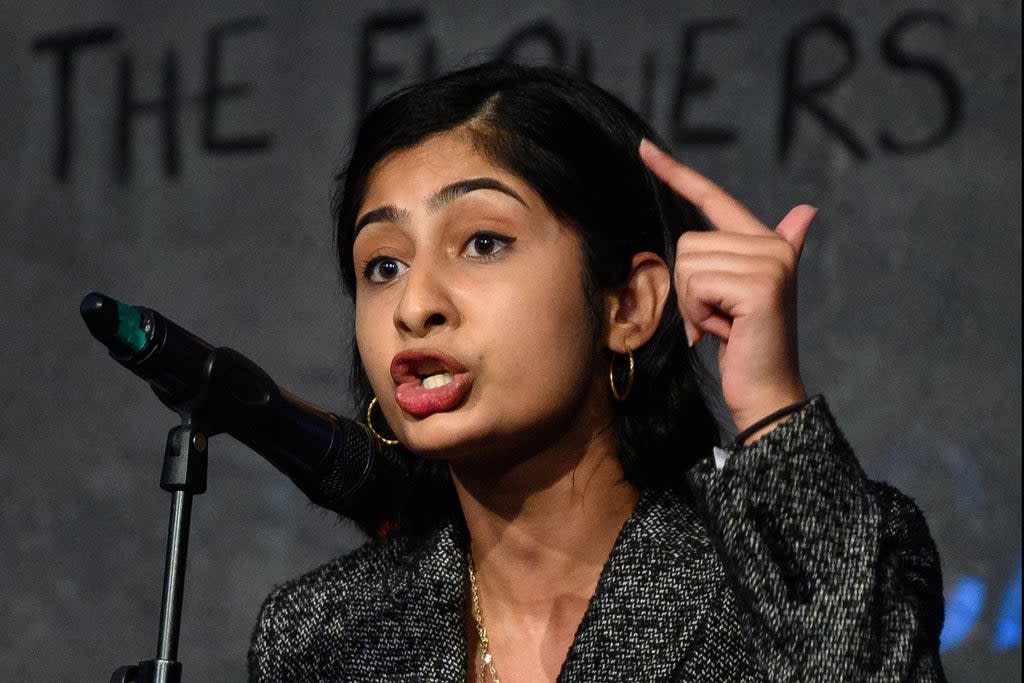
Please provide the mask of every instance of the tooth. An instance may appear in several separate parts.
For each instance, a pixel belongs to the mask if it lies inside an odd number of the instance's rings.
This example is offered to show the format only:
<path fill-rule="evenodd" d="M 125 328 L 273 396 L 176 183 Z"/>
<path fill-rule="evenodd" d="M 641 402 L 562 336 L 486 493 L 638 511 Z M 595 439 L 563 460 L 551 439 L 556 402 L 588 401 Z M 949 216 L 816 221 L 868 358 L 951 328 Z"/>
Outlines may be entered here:
<path fill-rule="evenodd" d="M 421 382 L 422 386 L 427 389 L 431 389 L 440 387 L 452 382 L 454 378 L 452 374 L 446 372 L 425 377 Z"/>

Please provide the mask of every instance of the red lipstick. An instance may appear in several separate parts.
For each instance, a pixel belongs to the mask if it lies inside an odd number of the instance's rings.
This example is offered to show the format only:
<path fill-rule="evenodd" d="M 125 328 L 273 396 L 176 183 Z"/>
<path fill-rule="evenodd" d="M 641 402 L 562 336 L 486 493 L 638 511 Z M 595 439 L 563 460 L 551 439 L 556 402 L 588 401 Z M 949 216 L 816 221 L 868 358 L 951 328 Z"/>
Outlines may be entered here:
<path fill-rule="evenodd" d="M 395 399 L 401 409 L 415 418 L 424 418 L 435 413 L 448 411 L 456 408 L 464 401 L 472 386 L 472 379 L 468 371 L 459 361 L 445 354 L 429 350 L 401 352 L 394 357 L 391 366 L 391 375 L 396 384 Z"/>

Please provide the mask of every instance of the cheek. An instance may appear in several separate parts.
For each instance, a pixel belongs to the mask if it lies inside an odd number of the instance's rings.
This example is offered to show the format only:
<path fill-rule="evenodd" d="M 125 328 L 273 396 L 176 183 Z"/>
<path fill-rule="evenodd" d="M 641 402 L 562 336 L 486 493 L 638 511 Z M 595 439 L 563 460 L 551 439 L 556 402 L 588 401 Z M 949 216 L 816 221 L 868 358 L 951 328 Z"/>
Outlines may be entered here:
<path fill-rule="evenodd" d="M 387 337 L 389 329 L 393 329 L 390 317 L 382 314 L 357 299 L 355 314 L 355 332 L 357 348 L 374 392 L 378 397 L 390 381 L 390 361 L 393 356 Z"/>
<path fill-rule="evenodd" d="M 529 278 L 518 280 L 516 287 L 496 294 L 493 300 L 503 302 L 491 310 L 497 335 L 493 340 L 493 347 L 500 350 L 496 357 L 501 362 L 501 374 L 510 396 L 522 401 L 524 397 L 531 397 L 529 401 L 564 401 L 568 394 L 576 394 L 589 384 L 594 350 L 592 319 L 579 274 L 571 268 L 555 268 L 545 272 L 534 270 Z"/>

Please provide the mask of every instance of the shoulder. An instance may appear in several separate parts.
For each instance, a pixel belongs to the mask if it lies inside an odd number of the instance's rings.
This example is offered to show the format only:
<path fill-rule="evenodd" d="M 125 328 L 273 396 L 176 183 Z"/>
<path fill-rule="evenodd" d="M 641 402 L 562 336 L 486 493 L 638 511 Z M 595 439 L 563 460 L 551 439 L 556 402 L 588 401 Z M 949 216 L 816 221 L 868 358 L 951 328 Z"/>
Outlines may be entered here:
<path fill-rule="evenodd" d="M 396 618 L 393 613 L 407 599 L 410 584 L 415 583 L 417 559 L 426 541 L 397 536 L 368 542 L 351 553 L 333 560 L 297 578 L 276 586 L 264 602 L 252 635 L 248 658 L 251 680 L 304 680 L 305 673 L 327 670 L 334 653 L 347 650 L 360 633 L 374 628 L 374 624 Z"/>
<path fill-rule="evenodd" d="M 409 540 L 404 538 L 386 538 L 382 539 L 372 539 L 352 552 L 334 559 L 309 572 L 275 587 L 266 600 L 266 605 L 273 607 L 288 607 L 298 602 L 305 603 L 319 602 L 328 599 L 357 599 L 389 592 L 402 580 L 402 568 L 409 563 Z"/>
<path fill-rule="evenodd" d="M 401 581 L 401 568 L 403 564 L 404 539 L 383 539 L 370 541 L 348 554 L 336 558 L 296 578 L 275 586 L 264 602 L 256 630 L 271 628 L 278 631 L 285 631 L 297 620 L 308 622 L 317 621 L 328 609 L 336 616 L 338 608 L 346 612 L 360 609 L 360 605 L 394 589 L 395 584 Z"/>
<path fill-rule="evenodd" d="M 700 552 L 711 550 L 712 542 L 705 521 L 697 509 L 693 498 L 688 490 L 671 488 L 657 489 L 650 488 L 641 490 L 637 505 L 620 538 L 623 543 L 634 542 L 641 545 L 653 546 L 676 551 L 686 548 Z"/>

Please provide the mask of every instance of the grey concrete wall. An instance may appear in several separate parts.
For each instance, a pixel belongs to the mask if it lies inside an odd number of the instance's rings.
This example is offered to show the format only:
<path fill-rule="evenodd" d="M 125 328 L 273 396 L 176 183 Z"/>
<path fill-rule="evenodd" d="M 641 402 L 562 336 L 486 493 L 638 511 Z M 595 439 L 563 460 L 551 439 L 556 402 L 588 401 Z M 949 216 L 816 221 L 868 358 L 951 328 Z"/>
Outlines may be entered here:
<path fill-rule="evenodd" d="M 902 487 L 924 507 L 942 554 L 950 614 L 945 659 L 952 681 L 1020 679 L 1021 289 L 1021 5 L 1011 2 L 671 2 L 277 3 L 242 0 L 148 3 L 37 1 L 0 6 L 0 193 L 3 380 L 0 427 L 0 680 L 105 680 L 118 664 L 154 657 L 168 500 L 157 488 L 164 433 L 175 422 L 144 385 L 111 362 L 81 324 L 77 303 L 92 289 L 155 308 L 213 342 L 241 349 L 297 394 L 341 412 L 352 411 L 345 389 L 348 310 L 331 261 L 329 193 L 360 107 L 410 78 L 505 51 L 586 73 L 645 113 L 684 159 L 734 192 L 769 223 L 800 201 L 821 207 L 802 261 L 800 306 L 803 367 L 810 390 L 824 392 L 869 473 Z M 263 596 L 276 584 L 353 547 L 360 540 L 353 528 L 312 507 L 267 463 L 224 437 L 213 440 L 209 492 L 196 501 L 180 657 L 189 680 L 242 680 L 248 634 Z M 175 93 L 170 109 L 121 107 L 123 92 L 135 103 Z M 832 84 L 801 100 L 798 95 L 815 83 Z"/>

